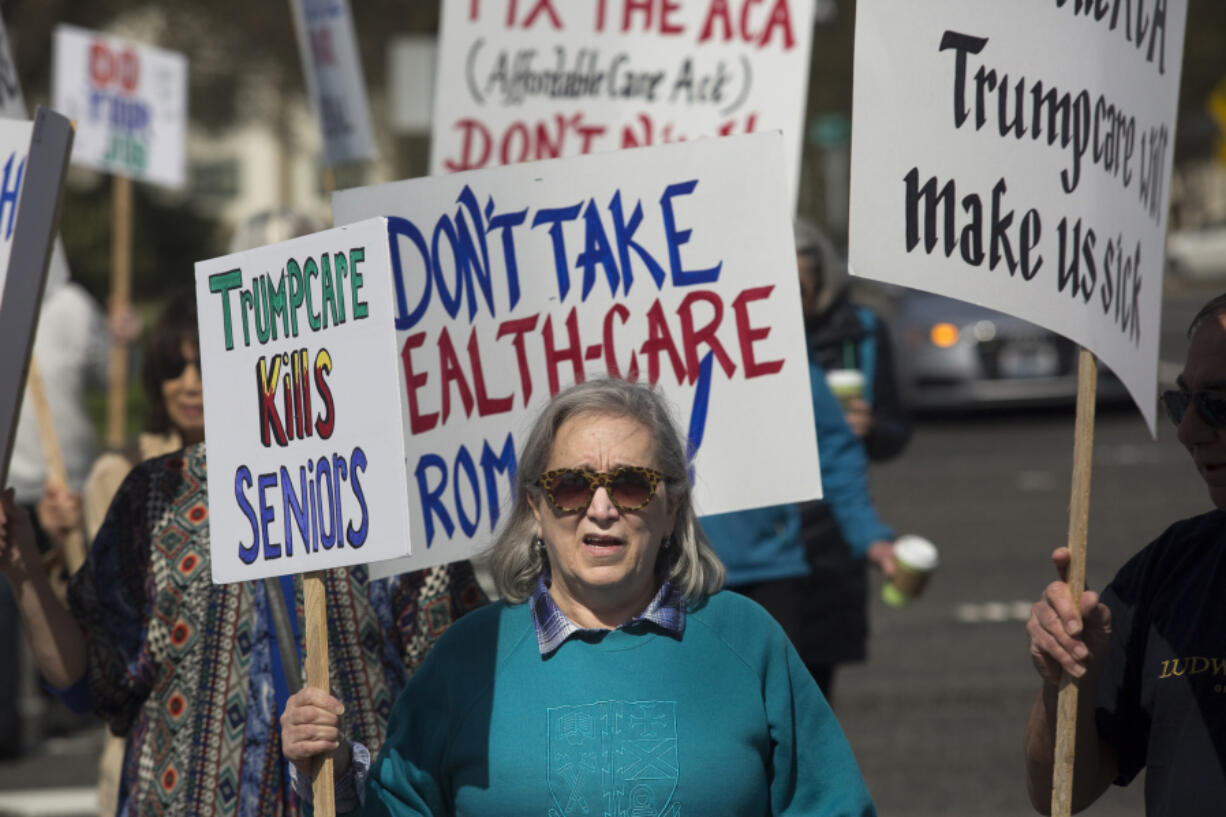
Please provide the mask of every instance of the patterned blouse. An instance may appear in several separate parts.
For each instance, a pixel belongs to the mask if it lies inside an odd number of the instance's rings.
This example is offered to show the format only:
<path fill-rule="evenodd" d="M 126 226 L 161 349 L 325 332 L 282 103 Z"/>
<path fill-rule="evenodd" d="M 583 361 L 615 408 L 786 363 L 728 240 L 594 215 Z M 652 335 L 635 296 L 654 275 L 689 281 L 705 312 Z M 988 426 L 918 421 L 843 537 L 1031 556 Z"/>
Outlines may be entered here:
<path fill-rule="evenodd" d="M 205 446 L 201 444 L 137 466 L 119 489 L 84 567 L 71 580 L 69 595 L 73 613 L 87 630 L 88 656 L 87 680 L 94 707 L 116 734 L 128 736 L 118 806 L 119 815 L 292 815 L 300 812 L 282 752 L 272 665 L 279 660 L 263 581 L 214 586 L 210 576 Z M 486 601 L 467 562 L 371 581 L 365 568 L 326 571 L 332 692 L 345 703 L 345 733 L 378 751 L 393 702 L 434 641 L 456 618 Z"/>

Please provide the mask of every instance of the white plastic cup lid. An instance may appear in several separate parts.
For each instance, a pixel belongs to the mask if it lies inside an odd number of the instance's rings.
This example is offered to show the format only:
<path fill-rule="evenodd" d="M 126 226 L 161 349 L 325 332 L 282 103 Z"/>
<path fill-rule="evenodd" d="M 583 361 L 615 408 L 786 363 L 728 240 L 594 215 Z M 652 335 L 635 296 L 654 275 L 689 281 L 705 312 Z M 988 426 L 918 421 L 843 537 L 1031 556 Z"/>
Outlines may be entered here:
<path fill-rule="evenodd" d="M 932 571 L 939 565 L 939 557 L 937 548 L 932 542 L 920 536 L 912 534 L 905 534 L 896 540 L 894 548 L 894 555 L 895 559 L 913 569 L 921 571 Z"/>
<path fill-rule="evenodd" d="M 827 383 L 833 389 L 863 388 L 865 380 L 863 372 L 856 369 L 835 369 L 827 372 Z"/>

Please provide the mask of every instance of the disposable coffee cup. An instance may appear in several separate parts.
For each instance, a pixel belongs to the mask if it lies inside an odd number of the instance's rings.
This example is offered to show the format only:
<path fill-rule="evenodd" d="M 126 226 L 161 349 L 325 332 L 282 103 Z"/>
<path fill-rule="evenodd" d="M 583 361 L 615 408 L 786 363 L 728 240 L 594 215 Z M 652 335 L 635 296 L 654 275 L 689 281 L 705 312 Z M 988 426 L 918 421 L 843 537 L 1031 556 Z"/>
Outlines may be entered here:
<path fill-rule="evenodd" d="M 908 534 L 896 540 L 894 550 L 896 570 L 892 579 L 882 586 L 882 598 L 889 605 L 895 607 L 903 607 L 922 592 L 931 575 L 939 563 L 938 551 L 933 543 L 920 536 Z"/>
<path fill-rule="evenodd" d="M 845 411 L 853 398 L 861 398 L 864 392 L 865 379 L 862 371 L 855 369 L 835 369 L 827 372 L 826 378 L 828 386 Z"/>

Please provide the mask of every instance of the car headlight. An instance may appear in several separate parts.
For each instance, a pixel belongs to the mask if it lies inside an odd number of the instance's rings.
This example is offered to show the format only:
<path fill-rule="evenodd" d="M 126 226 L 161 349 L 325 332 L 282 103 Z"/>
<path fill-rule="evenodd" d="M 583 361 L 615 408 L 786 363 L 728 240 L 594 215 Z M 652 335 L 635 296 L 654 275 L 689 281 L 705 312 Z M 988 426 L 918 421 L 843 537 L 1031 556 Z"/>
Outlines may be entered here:
<path fill-rule="evenodd" d="M 950 323 L 942 322 L 933 325 L 929 333 L 929 338 L 932 343 L 939 348 L 950 348 L 957 344 L 960 333 L 958 327 Z"/>
<path fill-rule="evenodd" d="M 984 343 L 989 342 L 996 338 L 997 331 L 993 322 L 985 319 L 977 322 L 973 328 L 973 333 L 977 341 Z"/>

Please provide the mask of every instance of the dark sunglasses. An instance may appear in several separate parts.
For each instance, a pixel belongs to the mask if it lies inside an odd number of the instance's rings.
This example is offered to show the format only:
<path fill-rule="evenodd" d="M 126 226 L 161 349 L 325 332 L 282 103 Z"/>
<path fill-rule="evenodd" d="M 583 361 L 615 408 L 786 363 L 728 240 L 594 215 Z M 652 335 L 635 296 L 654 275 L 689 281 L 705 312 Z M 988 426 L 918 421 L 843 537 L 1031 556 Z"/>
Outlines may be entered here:
<path fill-rule="evenodd" d="M 188 364 L 193 365 L 199 373 L 200 369 L 200 362 L 199 357 L 186 358 L 179 355 L 162 360 L 159 367 L 160 380 L 164 381 L 177 379 L 184 373 Z"/>
<path fill-rule="evenodd" d="M 1201 419 L 1208 425 L 1216 429 L 1226 427 L 1226 390 L 1220 389 L 1190 391 L 1178 390 L 1166 390 L 1162 392 L 1161 399 L 1169 416 L 1176 425 L 1181 424 L 1189 405 L 1194 404 Z"/>
<path fill-rule="evenodd" d="M 586 510 L 599 486 L 605 488 L 613 505 L 621 512 L 637 511 L 648 505 L 654 497 L 658 486 L 665 478 L 661 472 L 648 468 L 636 466 L 619 466 L 604 472 L 570 468 L 552 470 L 542 474 L 535 484 L 542 489 L 550 504 L 560 513 L 572 513 Z"/>

